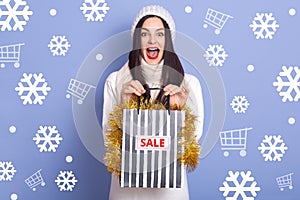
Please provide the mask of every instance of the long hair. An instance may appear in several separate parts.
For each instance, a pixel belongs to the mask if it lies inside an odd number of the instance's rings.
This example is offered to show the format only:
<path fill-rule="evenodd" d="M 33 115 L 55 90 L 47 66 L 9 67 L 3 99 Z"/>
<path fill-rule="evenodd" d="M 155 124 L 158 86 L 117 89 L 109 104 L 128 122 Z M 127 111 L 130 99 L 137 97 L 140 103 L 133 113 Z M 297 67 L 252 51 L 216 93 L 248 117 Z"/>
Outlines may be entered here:
<path fill-rule="evenodd" d="M 182 83 L 184 76 L 184 71 L 181 63 L 177 55 L 174 50 L 170 29 L 166 21 L 159 17 L 155 15 L 147 15 L 142 18 L 137 24 L 133 36 L 133 47 L 129 54 L 129 67 L 133 80 L 139 80 L 143 86 L 146 90 L 146 93 L 143 94 L 144 100 L 148 100 L 151 98 L 149 90 L 146 89 L 150 87 L 146 83 L 142 73 L 141 66 L 141 29 L 143 24 L 147 19 L 152 17 L 156 17 L 162 20 L 165 30 L 165 47 L 162 59 L 164 60 L 164 64 L 162 72 L 162 87 L 163 87 L 169 84 L 173 84 L 178 86 Z M 160 91 L 156 99 L 157 102 L 160 102 L 167 106 L 167 99 L 163 91 Z"/>

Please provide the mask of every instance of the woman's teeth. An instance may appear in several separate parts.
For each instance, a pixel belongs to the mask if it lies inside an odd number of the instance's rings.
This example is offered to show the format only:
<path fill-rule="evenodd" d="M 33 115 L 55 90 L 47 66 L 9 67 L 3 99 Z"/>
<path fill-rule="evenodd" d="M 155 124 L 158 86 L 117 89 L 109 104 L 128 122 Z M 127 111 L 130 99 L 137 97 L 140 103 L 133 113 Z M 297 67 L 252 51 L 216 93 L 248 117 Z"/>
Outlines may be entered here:
<path fill-rule="evenodd" d="M 157 48 L 147 48 L 147 55 L 149 59 L 156 59 L 157 58 L 159 53 L 159 49 Z"/>

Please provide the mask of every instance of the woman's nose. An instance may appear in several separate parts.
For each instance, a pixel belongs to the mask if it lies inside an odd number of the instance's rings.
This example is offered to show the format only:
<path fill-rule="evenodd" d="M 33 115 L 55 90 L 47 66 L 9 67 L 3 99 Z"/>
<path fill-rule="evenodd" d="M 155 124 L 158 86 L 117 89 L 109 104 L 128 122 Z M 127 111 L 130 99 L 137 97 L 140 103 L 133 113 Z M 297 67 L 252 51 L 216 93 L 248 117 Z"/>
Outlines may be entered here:
<path fill-rule="evenodd" d="M 155 44 L 156 43 L 156 39 L 154 34 L 150 34 L 150 36 L 148 42 L 150 44 Z"/>

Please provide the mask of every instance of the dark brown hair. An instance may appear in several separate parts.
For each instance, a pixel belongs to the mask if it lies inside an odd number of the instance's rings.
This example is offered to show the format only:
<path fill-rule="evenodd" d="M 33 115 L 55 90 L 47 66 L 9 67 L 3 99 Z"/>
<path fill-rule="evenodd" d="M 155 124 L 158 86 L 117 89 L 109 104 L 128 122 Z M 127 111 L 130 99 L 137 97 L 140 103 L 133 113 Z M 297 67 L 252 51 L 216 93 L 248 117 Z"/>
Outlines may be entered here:
<path fill-rule="evenodd" d="M 141 29 L 144 22 L 149 18 L 153 17 L 157 17 L 162 20 L 165 30 L 165 48 L 163 54 L 164 65 L 162 72 L 162 87 L 163 87 L 169 84 L 173 84 L 179 86 L 180 86 L 184 77 L 184 71 L 181 63 L 176 53 L 175 53 L 171 35 L 171 32 L 169 27 L 165 20 L 155 15 L 147 15 L 142 18 L 137 24 L 133 36 L 133 45 L 132 49 L 129 54 L 129 67 L 133 80 L 139 80 L 146 90 L 146 93 L 143 94 L 145 100 L 149 100 L 151 96 L 150 95 L 150 91 L 146 89 L 149 88 L 144 79 L 141 69 Z M 160 102 L 166 105 L 166 101 L 167 99 L 164 95 L 164 91 L 161 91 L 156 99 L 156 101 Z"/>

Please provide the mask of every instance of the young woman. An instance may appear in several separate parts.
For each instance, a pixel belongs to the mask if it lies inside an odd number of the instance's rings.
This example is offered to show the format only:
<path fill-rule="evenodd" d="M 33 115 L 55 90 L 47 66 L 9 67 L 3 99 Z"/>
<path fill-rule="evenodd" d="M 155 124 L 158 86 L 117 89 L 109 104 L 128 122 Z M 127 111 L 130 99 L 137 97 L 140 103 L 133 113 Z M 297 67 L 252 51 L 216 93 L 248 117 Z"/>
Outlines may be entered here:
<path fill-rule="evenodd" d="M 167 10 L 159 6 L 146 6 L 139 12 L 134 22 L 132 27 L 133 47 L 129 54 L 128 62 L 118 71 L 110 74 L 106 81 L 104 89 L 103 128 L 107 131 L 109 115 L 115 106 L 127 102 L 135 96 L 142 96 L 145 101 L 154 102 L 159 102 L 166 106 L 167 102 L 167 96 L 169 96 L 170 105 L 179 108 L 185 105 L 192 109 L 191 113 L 197 117 L 196 124 L 196 137 L 198 141 L 202 135 L 203 121 L 204 117 L 202 95 L 201 87 L 198 79 L 192 75 L 185 74 L 180 61 L 174 50 L 173 43 L 175 36 L 175 24 L 172 17 Z M 119 177 L 112 175 L 110 194 L 110 200 L 136 200 L 154 200 L 166 200 L 170 199 L 175 200 L 189 200 L 188 186 L 186 176 L 186 172 L 184 172 L 185 177 L 183 187 L 179 188 L 120 188 Z M 161 90 L 149 90 L 149 88 L 164 88 Z"/>

